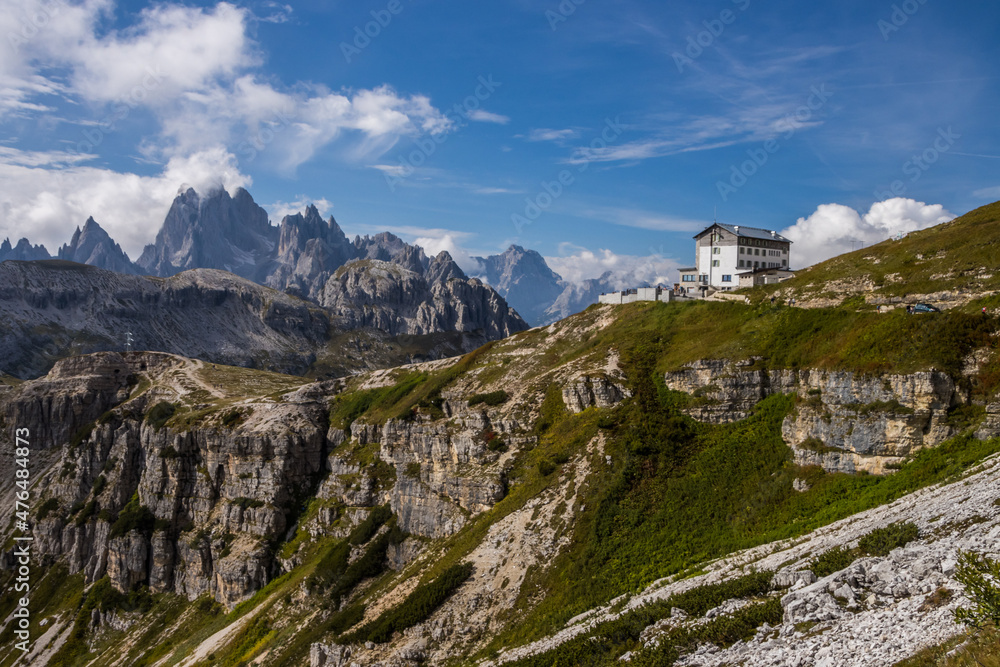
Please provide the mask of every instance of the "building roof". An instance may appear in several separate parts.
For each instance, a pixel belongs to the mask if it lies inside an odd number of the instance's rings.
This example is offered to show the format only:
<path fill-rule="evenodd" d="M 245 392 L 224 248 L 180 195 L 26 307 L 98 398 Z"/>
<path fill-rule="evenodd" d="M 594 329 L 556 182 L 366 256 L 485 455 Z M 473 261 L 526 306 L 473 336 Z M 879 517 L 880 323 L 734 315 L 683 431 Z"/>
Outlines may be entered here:
<path fill-rule="evenodd" d="M 682 268 L 678 269 L 679 273 L 690 272 L 695 272 L 697 271 L 697 267 L 690 267 L 686 268 Z"/>
<path fill-rule="evenodd" d="M 771 230 L 738 225 L 730 225 L 719 223 L 715 223 L 693 237 L 698 239 L 716 226 L 739 237 L 772 240 L 790 243 L 793 242 Z"/>

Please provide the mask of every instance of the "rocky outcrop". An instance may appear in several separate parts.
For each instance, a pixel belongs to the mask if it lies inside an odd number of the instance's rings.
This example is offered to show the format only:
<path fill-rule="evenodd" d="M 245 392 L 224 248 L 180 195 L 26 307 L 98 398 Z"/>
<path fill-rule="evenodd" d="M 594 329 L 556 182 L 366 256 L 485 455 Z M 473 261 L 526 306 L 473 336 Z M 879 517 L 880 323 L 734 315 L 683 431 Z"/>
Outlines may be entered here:
<path fill-rule="evenodd" d="M 567 382 L 562 389 L 563 400 L 568 410 L 574 413 L 579 413 L 589 407 L 607 408 L 612 407 L 626 398 L 631 396 L 631 391 L 620 384 L 616 383 L 606 376 L 602 375 L 583 375 Z"/>
<path fill-rule="evenodd" d="M 828 471 L 885 473 L 916 450 L 937 445 L 958 432 L 948 421 L 949 410 L 967 401 L 948 374 L 936 371 L 919 372 L 907 375 L 865 376 L 847 371 L 799 370 L 771 370 L 754 368 L 755 361 L 702 360 L 680 371 L 667 373 L 664 380 L 669 388 L 690 393 L 694 399 L 687 411 L 693 418 L 717 424 L 746 418 L 758 401 L 774 393 L 790 393 L 796 397 L 796 407 L 782 424 L 783 439 L 792 447 L 798 465 L 819 465 Z"/>
<path fill-rule="evenodd" d="M 261 270 L 273 254 L 280 230 L 270 224 L 267 212 L 256 204 L 248 192 L 240 187 L 232 198 L 225 189 L 220 188 L 202 196 L 191 188 L 177 195 L 153 244 L 147 245 L 136 264 L 149 274 L 159 276 L 169 276 L 188 269 L 202 268 L 221 269 L 251 280 L 262 282 Z"/>
<path fill-rule="evenodd" d="M 515 423 L 501 420 L 493 422 L 485 412 L 470 411 L 453 416 L 454 425 L 444 422 L 409 421 L 390 419 L 381 426 L 357 423 L 351 426 L 356 442 L 361 445 L 378 444 L 379 460 L 393 467 L 395 480 L 380 488 L 374 477 L 377 471 L 352 464 L 334 450 L 326 466 L 332 472 L 320 489 L 319 498 L 334 498 L 348 505 L 368 507 L 386 502 L 398 518 L 400 527 L 411 534 L 431 538 L 444 537 L 459 531 L 470 517 L 489 509 L 506 495 L 506 482 L 502 469 L 495 465 L 499 456 L 488 448 L 489 442 L 506 437 L 519 426 Z"/>
<path fill-rule="evenodd" d="M 355 249 L 332 216 L 324 222 L 315 206 L 309 205 L 304 214 L 287 215 L 281 222 L 274 270 L 267 275 L 266 282 L 269 286 L 290 292 L 317 301 L 325 284 L 336 270 L 355 256 Z"/>
<path fill-rule="evenodd" d="M 105 230 L 91 217 L 86 222 L 82 229 L 77 227 L 69 243 L 59 249 L 57 259 L 95 266 L 106 270 L 129 274 L 138 274 L 142 273 L 141 269 L 130 261 L 127 255 L 118 244 L 114 242 Z"/>
<path fill-rule="evenodd" d="M 338 325 L 344 328 L 373 327 L 397 336 L 401 334 L 420 335 L 437 331 L 480 332 L 488 340 L 504 337 L 527 328 L 527 324 L 504 301 L 498 294 L 475 279 L 467 279 L 448 254 L 443 252 L 429 264 L 428 275 L 439 278 L 433 283 L 424 275 L 396 263 L 375 259 L 360 260 L 349 263 L 337 271 L 327 283 L 320 298 L 320 304 L 331 312 Z"/>
<path fill-rule="evenodd" d="M 54 499 L 59 506 L 35 524 L 36 550 L 40 557 L 65 558 L 72 572 L 83 572 L 89 582 L 107 576 L 116 588 L 126 591 L 143 584 L 158 592 L 174 592 L 192 599 L 207 592 L 229 608 L 266 584 L 277 569 L 269 543 L 284 536 L 295 504 L 321 481 L 326 447 L 327 384 L 312 384 L 282 397 L 244 398 L 235 414 L 183 403 L 196 380 L 186 360 L 151 353 L 125 355 L 107 353 L 61 361 L 47 378 L 25 383 L 2 397 L 0 415 L 31 430 L 33 441 L 62 451 L 53 468 L 43 475 L 35 490 L 37 499 Z M 150 408 L 170 398 L 190 415 L 176 425 L 149 422 Z M 129 394 L 140 376 L 157 387 L 134 397 Z M 157 384 L 164 378 L 181 378 L 178 385 Z"/>

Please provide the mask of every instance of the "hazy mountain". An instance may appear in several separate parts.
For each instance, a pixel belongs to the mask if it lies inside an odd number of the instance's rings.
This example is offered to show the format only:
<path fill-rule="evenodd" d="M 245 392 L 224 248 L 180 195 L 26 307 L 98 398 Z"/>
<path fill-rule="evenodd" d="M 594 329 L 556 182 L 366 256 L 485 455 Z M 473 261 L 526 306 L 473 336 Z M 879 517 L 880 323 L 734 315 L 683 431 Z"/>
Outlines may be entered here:
<path fill-rule="evenodd" d="M 126 254 L 118 244 L 114 242 L 105 230 L 91 217 L 87 221 L 82 229 L 78 226 L 70 242 L 60 248 L 57 255 L 59 259 L 90 265 L 120 273 L 135 274 L 142 273 L 141 269 L 131 262 Z"/>
<path fill-rule="evenodd" d="M 27 238 L 21 238 L 15 246 L 12 246 L 9 239 L 5 239 L 0 246 L 0 262 L 8 260 L 14 260 L 27 261 L 49 259 L 50 256 L 46 248 L 42 245 L 32 246 Z"/>
<path fill-rule="evenodd" d="M 550 269 L 544 259 L 538 252 L 512 244 L 503 254 L 475 258 L 483 268 L 483 278 L 495 289 L 529 322 L 534 326 L 552 321 L 545 312 L 563 292 L 566 286 L 559 275 Z"/>

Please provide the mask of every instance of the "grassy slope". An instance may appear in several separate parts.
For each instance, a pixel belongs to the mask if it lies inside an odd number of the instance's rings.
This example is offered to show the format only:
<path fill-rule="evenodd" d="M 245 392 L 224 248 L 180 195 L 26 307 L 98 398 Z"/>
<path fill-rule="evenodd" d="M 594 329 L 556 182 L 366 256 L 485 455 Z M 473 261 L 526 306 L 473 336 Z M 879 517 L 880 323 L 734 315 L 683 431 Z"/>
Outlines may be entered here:
<path fill-rule="evenodd" d="M 972 211 L 950 222 L 910 234 L 900 241 L 888 240 L 873 246 L 841 255 L 799 272 L 793 280 L 760 291 L 767 295 L 779 290 L 801 300 L 820 295 L 832 298 L 845 296 L 844 292 L 833 293 L 829 283 L 842 280 L 844 290 L 870 281 L 880 295 L 902 297 L 908 295 L 957 290 L 979 293 L 1000 290 L 1000 274 L 997 270 L 997 258 L 1000 254 L 1000 201 Z"/>

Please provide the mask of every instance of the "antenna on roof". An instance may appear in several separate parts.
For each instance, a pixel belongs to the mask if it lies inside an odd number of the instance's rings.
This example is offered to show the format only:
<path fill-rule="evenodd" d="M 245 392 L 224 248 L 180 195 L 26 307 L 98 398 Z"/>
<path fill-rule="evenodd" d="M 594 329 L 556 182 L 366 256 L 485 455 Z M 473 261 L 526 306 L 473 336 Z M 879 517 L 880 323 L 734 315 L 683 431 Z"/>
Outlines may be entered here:
<path fill-rule="evenodd" d="M 717 224 L 717 206 L 716 204 L 713 208 L 713 224 Z"/>

